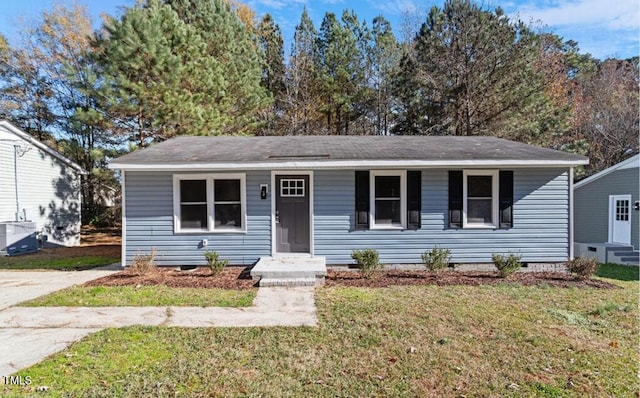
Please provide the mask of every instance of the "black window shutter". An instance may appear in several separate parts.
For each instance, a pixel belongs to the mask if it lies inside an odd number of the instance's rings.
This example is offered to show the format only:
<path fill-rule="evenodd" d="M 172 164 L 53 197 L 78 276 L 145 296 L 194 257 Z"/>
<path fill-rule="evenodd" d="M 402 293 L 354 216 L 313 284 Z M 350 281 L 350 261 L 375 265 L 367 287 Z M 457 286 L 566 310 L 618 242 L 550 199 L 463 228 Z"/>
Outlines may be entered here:
<path fill-rule="evenodd" d="M 407 228 L 416 230 L 421 228 L 421 171 L 407 171 Z"/>
<path fill-rule="evenodd" d="M 513 171 L 499 171 L 499 228 L 507 229 L 513 227 Z"/>
<path fill-rule="evenodd" d="M 462 228 L 463 195 L 463 171 L 449 171 L 449 228 Z"/>
<path fill-rule="evenodd" d="M 369 180 L 369 171 L 355 171 L 355 229 L 360 230 L 369 228 L 370 187 Z"/>

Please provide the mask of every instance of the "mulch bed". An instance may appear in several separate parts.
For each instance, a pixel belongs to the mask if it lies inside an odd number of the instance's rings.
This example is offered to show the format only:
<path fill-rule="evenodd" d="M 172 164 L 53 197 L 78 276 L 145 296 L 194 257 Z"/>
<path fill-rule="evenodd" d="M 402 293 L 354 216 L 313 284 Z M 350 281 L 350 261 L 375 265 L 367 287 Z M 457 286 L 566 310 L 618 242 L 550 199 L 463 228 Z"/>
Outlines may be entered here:
<path fill-rule="evenodd" d="M 579 279 L 569 274 L 554 272 L 520 272 L 512 275 L 505 279 L 498 277 L 496 272 L 480 271 L 443 271 L 434 274 L 427 271 L 415 270 L 406 271 L 398 270 L 382 271 L 372 278 L 363 278 L 359 272 L 353 270 L 347 271 L 329 269 L 325 282 L 325 286 L 376 287 L 385 287 L 399 285 L 468 285 L 472 286 L 497 284 L 506 282 L 529 286 L 544 285 L 554 287 L 568 287 L 605 289 L 618 288 L 618 286 L 596 279 Z M 88 282 L 84 286 L 138 286 L 163 285 L 171 287 L 212 288 L 233 289 L 240 290 L 256 287 L 249 273 L 250 267 L 231 266 L 226 268 L 219 274 L 211 277 L 208 267 L 199 267 L 192 271 L 181 271 L 174 267 L 156 267 L 141 275 L 136 274 L 130 269 Z"/>
<path fill-rule="evenodd" d="M 129 269 L 107 276 L 87 282 L 84 286 L 145 286 L 164 285 L 169 287 L 184 288 L 217 288 L 239 290 L 249 289 L 253 288 L 255 283 L 249 274 L 249 267 L 227 267 L 215 276 L 210 276 L 210 269 L 206 267 L 199 267 L 193 270 L 187 271 L 181 271 L 176 267 L 154 267 L 145 273 L 140 275 Z"/>
<path fill-rule="evenodd" d="M 468 285 L 472 286 L 485 285 L 492 285 L 506 282 L 529 286 L 543 285 L 557 287 L 598 288 L 603 289 L 618 288 L 618 286 L 597 279 L 579 279 L 570 274 L 555 272 L 518 272 L 504 279 L 499 277 L 496 272 L 482 271 L 442 271 L 438 273 L 432 273 L 427 271 L 413 270 L 409 271 L 395 270 L 384 271 L 370 278 L 364 278 L 356 271 L 346 271 L 329 270 L 325 281 L 326 286 L 380 287 L 385 287 L 397 285 L 436 285 L 440 286 L 457 285 Z"/>

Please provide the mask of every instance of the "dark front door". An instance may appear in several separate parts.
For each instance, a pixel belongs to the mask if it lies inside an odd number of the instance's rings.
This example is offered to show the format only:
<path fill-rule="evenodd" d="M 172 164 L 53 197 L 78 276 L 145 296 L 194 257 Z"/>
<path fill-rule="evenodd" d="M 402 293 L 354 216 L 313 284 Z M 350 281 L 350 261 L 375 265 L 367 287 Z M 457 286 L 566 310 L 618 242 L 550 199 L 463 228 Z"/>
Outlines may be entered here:
<path fill-rule="evenodd" d="M 275 210 L 276 238 L 276 249 L 278 253 L 310 253 L 309 202 L 309 175 L 277 175 L 275 180 L 276 206 Z"/>

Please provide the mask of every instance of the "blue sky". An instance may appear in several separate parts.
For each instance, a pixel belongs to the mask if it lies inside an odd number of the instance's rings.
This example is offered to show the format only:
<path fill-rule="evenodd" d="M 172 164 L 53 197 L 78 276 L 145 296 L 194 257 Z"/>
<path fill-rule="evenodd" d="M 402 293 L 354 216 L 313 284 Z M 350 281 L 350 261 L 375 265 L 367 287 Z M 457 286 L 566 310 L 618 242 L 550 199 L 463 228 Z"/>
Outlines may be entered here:
<path fill-rule="evenodd" d="M 625 58 L 640 55 L 640 2 L 636 0 L 489 0 L 483 0 L 478 3 L 492 7 L 501 6 L 509 16 L 518 16 L 522 21 L 541 23 L 550 31 L 565 38 L 577 41 L 582 52 L 587 52 L 600 59 L 610 57 Z M 302 10 L 305 5 L 316 26 L 320 25 L 322 18 L 327 11 L 336 13 L 339 17 L 345 8 L 353 9 L 362 21 L 364 18 L 369 26 L 375 16 L 382 14 L 390 21 L 397 36 L 401 38 L 406 34 L 402 27 L 404 21 L 408 20 L 415 25 L 421 22 L 428 11 L 433 5 L 442 6 L 443 0 L 416 1 L 412 0 L 244 0 L 259 16 L 270 12 L 283 31 L 288 53 L 295 26 L 299 21 Z M 9 38 L 11 44 L 17 40 L 17 32 L 34 20 L 43 10 L 51 8 L 55 1 L 37 0 L 0 0 L 0 32 Z M 117 15 L 121 7 L 134 5 L 135 0 L 74 0 L 79 3 L 87 5 L 97 24 L 101 13 Z M 70 4 L 70 0 L 62 0 L 57 3 Z"/>

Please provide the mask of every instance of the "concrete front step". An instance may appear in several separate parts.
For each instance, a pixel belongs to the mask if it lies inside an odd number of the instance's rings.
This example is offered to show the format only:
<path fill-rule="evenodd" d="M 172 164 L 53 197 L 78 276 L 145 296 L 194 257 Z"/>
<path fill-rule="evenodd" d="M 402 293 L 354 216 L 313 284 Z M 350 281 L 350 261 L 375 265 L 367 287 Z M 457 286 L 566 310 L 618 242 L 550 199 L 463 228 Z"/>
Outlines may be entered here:
<path fill-rule="evenodd" d="M 260 287 L 297 286 L 314 286 L 322 284 L 324 282 L 324 278 L 322 278 L 322 282 L 320 282 L 315 278 L 284 278 L 280 279 L 268 278 L 261 278 L 259 282 Z"/>
<path fill-rule="evenodd" d="M 620 250 L 614 251 L 609 253 L 607 260 L 612 263 L 622 264 L 629 265 L 640 265 L 640 252 L 634 251 L 632 247 L 631 250 Z"/>
<path fill-rule="evenodd" d="M 301 257 L 264 257 L 259 260 L 250 272 L 252 279 L 258 281 L 259 286 L 308 286 L 323 285 L 326 274 L 326 265 L 324 257 Z"/>

